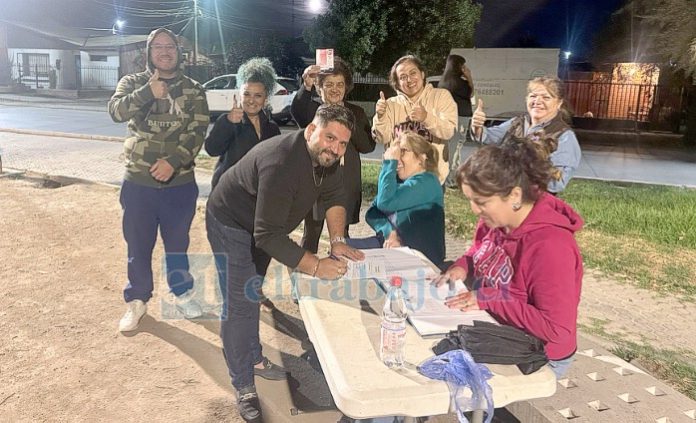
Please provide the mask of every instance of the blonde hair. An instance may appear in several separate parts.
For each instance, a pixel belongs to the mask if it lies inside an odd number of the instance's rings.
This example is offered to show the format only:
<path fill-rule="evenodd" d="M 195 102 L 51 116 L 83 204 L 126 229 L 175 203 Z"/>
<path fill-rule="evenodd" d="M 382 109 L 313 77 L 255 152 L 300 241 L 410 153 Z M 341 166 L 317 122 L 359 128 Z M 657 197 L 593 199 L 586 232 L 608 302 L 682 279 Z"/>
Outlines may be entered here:
<path fill-rule="evenodd" d="M 563 121 L 570 124 L 572 121 L 573 112 L 566 99 L 566 94 L 563 82 L 559 78 L 552 76 L 543 76 L 541 77 L 537 77 L 529 81 L 527 87 L 527 92 L 528 94 L 532 92 L 535 86 L 543 86 L 549 93 L 553 97 L 561 101 L 561 105 L 559 113 Z"/>
<path fill-rule="evenodd" d="M 422 136 L 414 132 L 407 131 L 400 135 L 397 140 L 401 148 L 407 148 L 412 151 L 417 157 L 421 157 L 421 155 L 425 155 L 425 160 L 423 164 L 426 171 L 433 173 L 437 176 L 439 175 L 438 166 L 439 154 L 435 147 Z"/>

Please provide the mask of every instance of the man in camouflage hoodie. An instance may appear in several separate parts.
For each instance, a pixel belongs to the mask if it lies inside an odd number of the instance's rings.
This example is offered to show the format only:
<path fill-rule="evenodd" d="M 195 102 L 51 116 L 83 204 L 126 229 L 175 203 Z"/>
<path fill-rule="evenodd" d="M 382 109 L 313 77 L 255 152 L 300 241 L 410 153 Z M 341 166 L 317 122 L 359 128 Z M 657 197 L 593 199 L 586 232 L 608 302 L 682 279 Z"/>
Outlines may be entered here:
<path fill-rule="evenodd" d="M 180 67 L 181 56 L 176 35 L 162 27 L 151 32 L 147 41 L 147 68 L 144 72 L 123 76 L 107 106 L 114 122 L 128 121 L 128 135 L 123 143 L 126 168 L 120 199 L 123 210 L 123 230 L 128 249 L 128 283 L 123 293 L 128 308 L 119 325 L 121 331 L 135 330 L 146 311 L 146 303 L 151 298 L 153 289 L 152 254 L 159 228 L 166 254 L 167 281 L 172 292 L 177 298 L 176 307 L 188 318 L 199 317 L 203 312 L 193 298 L 193 279 L 189 272 L 189 262 L 186 254 L 189 244 L 189 231 L 195 211 L 198 189 L 194 175 L 194 160 L 202 146 L 209 121 L 208 108 L 204 90 L 200 84 L 182 74 Z"/>

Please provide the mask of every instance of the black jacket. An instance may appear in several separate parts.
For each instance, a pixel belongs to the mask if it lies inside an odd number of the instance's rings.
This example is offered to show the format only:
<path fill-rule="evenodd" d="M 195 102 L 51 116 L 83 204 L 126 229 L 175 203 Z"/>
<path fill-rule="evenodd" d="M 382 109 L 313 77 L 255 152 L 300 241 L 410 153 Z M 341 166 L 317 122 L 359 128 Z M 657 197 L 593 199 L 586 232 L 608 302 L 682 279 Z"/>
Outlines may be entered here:
<path fill-rule="evenodd" d="M 253 125 L 245 113 L 240 123 L 232 123 L 227 118 L 227 113 L 219 116 L 205 142 L 204 146 L 207 153 L 212 157 L 220 157 L 216 165 L 212 180 L 212 189 L 216 186 L 222 174 L 236 163 L 252 148 L 262 141 L 280 134 L 280 130 L 276 124 L 268 119 L 267 115 L 262 111 L 259 116 L 262 137 L 258 137 Z"/>
<path fill-rule="evenodd" d="M 244 230 L 253 235 L 257 247 L 282 263 L 293 268 L 297 266 L 306 251 L 288 236 L 305 217 L 318 199 L 326 209 L 344 204 L 343 187 L 337 164 L 327 168 L 314 168 L 302 129 L 291 133 L 277 136 L 262 142 L 251 150 L 220 178 L 218 186 L 211 192 L 206 209 L 223 225 Z"/>

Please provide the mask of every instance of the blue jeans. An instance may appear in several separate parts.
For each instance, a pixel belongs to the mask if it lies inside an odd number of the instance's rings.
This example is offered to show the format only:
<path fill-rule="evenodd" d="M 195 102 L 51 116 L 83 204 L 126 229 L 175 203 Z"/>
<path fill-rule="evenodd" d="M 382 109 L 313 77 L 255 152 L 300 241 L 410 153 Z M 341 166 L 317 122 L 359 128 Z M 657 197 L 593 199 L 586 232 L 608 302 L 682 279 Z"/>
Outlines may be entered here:
<path fill-rule="evenodd" d="M 573 355 L 565 359 L 559 360 L 549 360 L 549 365 L 555 374 L 557 379 L 561 379 L 565 374 L 570 367 L 574 360 L 574 355 Z"/>
<path fill-rule="evenodd" d="M 195 214 L 198 191 L 197 183 L 193 182 L 178 186 L 162 188 L 148 187 L 124 180 L 120 195 L 120 201 L 123 211 L 122 228 L 128 251 L 128 283 L 123 293 L 126 303 L 138 299 L 146 302 L 151 298 L 153 289 L 152 254 L 157 238 L 158 228 L 164 245 L 167 282 L 173 294 L 179 296 L 193 287 L 193 278 L 189 272 L 189 263 L 187 253 L 191 223 Z"/>
<path fill-rule="evenodd" d="M 223 352 L 234 387 L 238 390 L 254 384 L 253 366 L 262 361 L 262 349 L 259 338 L 259 294 L 270 259 L 266 253 L 256 248 L 253 236 L 247 231 L 227 226 L 220 222 L 208 211 L 206 215 L 207 237 L 216 256 L 216 261 L 224 304 L 221 325 L 221 335 L 223 346 Z"/>
<path fill-rule="evenodd" d="M 456 171 L 462 162 L 461 157 L 461 149 L 466 139 L 466 135 L 468 131 L 471 119 L 471 116 L 465 117 L 459 115 L 457 128 L 453 137 L 448 142 L 448 148 L 449 152 L 448 156 L 449 170 L 449 174 L 445 183 L 446 186 L 452 186 L 456 185 Z"/>

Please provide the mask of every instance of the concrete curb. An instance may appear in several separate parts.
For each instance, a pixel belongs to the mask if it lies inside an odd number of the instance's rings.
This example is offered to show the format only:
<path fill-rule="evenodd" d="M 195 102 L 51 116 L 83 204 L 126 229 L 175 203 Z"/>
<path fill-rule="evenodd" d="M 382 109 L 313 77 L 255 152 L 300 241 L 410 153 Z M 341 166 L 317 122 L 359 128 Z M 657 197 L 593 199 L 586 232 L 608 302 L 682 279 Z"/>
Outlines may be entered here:
<path fill-rule="evenodd" d="M 119 137 L 99 135 L 93 135 L 72 133 L 68 133 L 53 131 L 32 130 L 28 129 L 4 128 L 0 128 L 0 132 L 5 132 L 28 135 L 47 136 L 53 137 L 70 138 L 90 140 L 94 140 L 116 142 L 123 142 L 124 137 Z"/>

